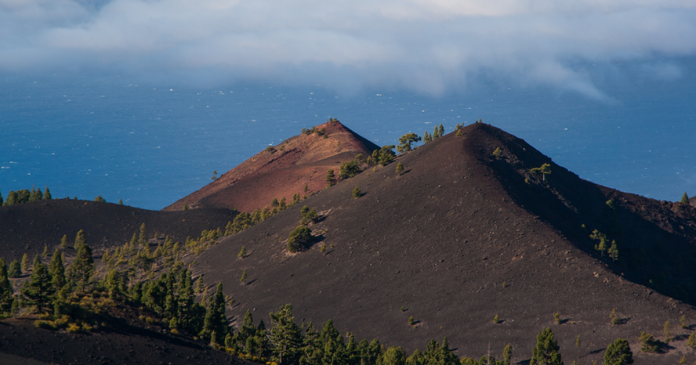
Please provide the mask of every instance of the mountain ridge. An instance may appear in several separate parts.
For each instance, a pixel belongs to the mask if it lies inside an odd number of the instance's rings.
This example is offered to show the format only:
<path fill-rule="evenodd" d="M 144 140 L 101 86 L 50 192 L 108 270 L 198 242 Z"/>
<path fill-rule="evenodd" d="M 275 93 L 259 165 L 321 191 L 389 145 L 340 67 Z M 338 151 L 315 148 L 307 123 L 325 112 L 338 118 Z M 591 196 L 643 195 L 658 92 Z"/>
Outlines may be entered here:
<path fill-rule="evenodd" d="M 618 207 L 623 195 L 585 181 L 559 166 L 521 140 L 495 128 L 479 123 L 462 128 L 460 137 L 452 133 L 398 157 L 395 163 L 358 175 L 305 200 L 304 204 L 319 211 L 320 221 L 309 225 L 316 235 L 314 246 L 303 252 L 291 255 L 284 249 L 287 236 L 300 221 L 300 206 L 295 206 L 247 230 L 226 238 L 198 258 L 194 273 L 202 275 L 207 283 L 222 282 L 238 305 L 228 313 L 237 321 L 248 308 L 267 313 L 288 302 L 293 303 L 299 323 L 321 323 L 331 317 L 339 328 L 352 331 L 358 339 L 379 338 L 385 346 L 400 345 L 409 351 L 421 346 L 427 339 L 447 337 L 461 356 L 480 357 L 491 343 L 493 353 L 500 353 L 507 342 L 523 353 L 512 356 L 517 362 L 528 358 L 536 334 L 546 327 L 553 327 L 562 350 L 570 354 L 577 333 L 596 347 L 579 350 L 586 359 L 599 359 L 599 347 L 619 337 L 628 338 L 639 364 L 664 362 L 639 352 L 638 337 L 643 330 L 659 333 L 665 320 L 677 323 L 677 312 L 696 319 L 692 306 L 654 292 L 660 288 L 650 288 L 627 280 L 607 258 L 587 248 L 589 232 L 580 237 L 581 223 L 575 228 L 556 225 L 553 215 L 567 216 L 568 205 L 580 204 L 570 197 L 571 186 L 554 186 L 572 178 L 580 186 L 596 187 L 587 193 L 595 199 L 579 209 L 583 216 L 602 207 L 615 193 Z M 515 142 L 531 153 L 520 157 L 527 178 L 519 171 L 498 165 L 511 163 L 491 156 L 497 146 L 507 150 Z M 552 172 L 545 180 L 528 170 L 549 162 Z M 547 203 L 553 210 L 541 216 L 533 203 L 551 197 L 557 200 Z M 625 323 L 616 327 L 609 324 L 609 313 L 615 308 Z M 242 260 L 231 259 L 244 245 L 250 256 Z M 567 324 L 555 325 L 553 313 L 560 312 Z M 350 193 L 356 185 L 365 195 L 355 200 Z M 250 275 L 246 285 L 239 285 L 239 277 L 244 270 Z M 406 169 L 401 175 L 394 172 L 395 164 L 401 162 Z M 514 178 L 514 189 L 506 189 L 504 183 Z M 406 322 L 412 314 L 417 322 L 414 328 Z M 492 324 L 496 314 L 504 321 L 500 325 Z M 677 357 L 676 351 L 666 357 Z"/>

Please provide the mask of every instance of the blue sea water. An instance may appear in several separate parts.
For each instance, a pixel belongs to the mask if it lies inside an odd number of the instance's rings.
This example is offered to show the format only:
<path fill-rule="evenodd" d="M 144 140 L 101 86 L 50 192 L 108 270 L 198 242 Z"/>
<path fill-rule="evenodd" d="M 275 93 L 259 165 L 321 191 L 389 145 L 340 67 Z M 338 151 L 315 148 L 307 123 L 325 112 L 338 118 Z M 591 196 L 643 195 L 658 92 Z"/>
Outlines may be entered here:
<path fill-rule="evenodd" d="M 349 95 L 323 85 L 287 85 L 264 82 L 238 82 L 225 86 L 205 87 L 128 76 L 83 74 L 0 74 L 0 190 L 5 197 L 10 190 L 49 186 L 54 197 L 75 197 L 92 200 L 99 194 L 112 203 L 122 199 L 126 205 L 158 210 L 208 183 L 213 171 L 225 172 L 264 148 L 299 133 L 302 128 L 317 125 L 333 116 L 358 133 L 380 145 L 395 144 L 399 136 L 408 132 L 422 133 L 442 123 L 449 132 L 458 123 L 469 124 L 480 118 L 521 138 L 583 178 L 613 188 L 664 200 L 678 200 L 685 191 L 696 195 L 696 165 L 694 148 L 696 133 L 696 58 L 667 60 L 680 69 L 677 75 L 659 76 L 638 65 L 618 65 L 611 70 L 588 71 L 595 85 L 607 96 L 600 100 L 554 87 L 521 84 L 511 80 L 489 76 L 471 77 L 466 87 L 434 97 L 396 88 L 369 88 Z"/>

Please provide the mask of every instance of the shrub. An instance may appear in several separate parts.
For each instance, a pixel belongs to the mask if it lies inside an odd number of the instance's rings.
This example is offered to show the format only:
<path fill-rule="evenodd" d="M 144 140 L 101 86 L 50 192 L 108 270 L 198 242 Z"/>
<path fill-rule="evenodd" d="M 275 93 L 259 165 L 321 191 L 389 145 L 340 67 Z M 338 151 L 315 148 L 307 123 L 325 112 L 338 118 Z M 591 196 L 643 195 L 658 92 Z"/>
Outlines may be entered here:
<path fill-rule="evenodd" d="M 349 162 L 345 162 L 341 164 L 339 171 L 339 176 L 343 179 L 345 179 L 353 177 L 361 172 L 358 161 L 351 161 Z"/>
<path fill-rule="evenodd" d="M 610 314 L 610 322 L 612 325 L 616 325 L 620 323 L 620 320 L 616 312 L 615 308 L 613 308 Z"/>
<path fill-rule="evenodd" d="M 632 352 L 629 345 L 627 341 L 623 339 L 616 339 L 613 343 L 609 345 L 605 353 L 604 360 L 604 365 L 625 365 L 633 363 Z"/>
<path fill-rule="evenodd" d="M 57 329 L 57 328 L 53 322 L 46 320 L 37 320 L 34 322 L 34 326 L 37 328 L 48 329 L 53 330 Z"/>
<path fill-rule="evenodd" d="M 310 242 L 312 237 L 311 233 L 311 229 L 303 225 L 300 225 L 293 230 L 290 234 L 288 240 L 287 247 L 288 251 L 293 253 L 305 247 Z"/>
<path fill-rule="evenodd" d="M 497 160 L 501 159 L 503 155 L 503 150 L 498 147 L 496 147 L 496 148 L 492 154 Z"/>
<path fill-rule="evenodd" d="M 402 163 L 400 162 L 399 162 L 396 168 L 396 174 L 400 174 L 399 175 L 404 171 L 404 167 Z"/>
<path fill-rule="evenodd" d="M 561 317 L 560 312 L 555 312 L 554 315 L 554 319 L 557 324 L 561 324 L 562 321 Z"/>
<path fill-rule="evenodd" d="M 362 196 L 361 190 L 357 186 L 353 189 L 352 194 L 352 196 L 357 199 L 358 198 Z"/>
<path fill-rule="evenodd" d="M 269 146 L 264 150 L 267 152 L 271 153 L 271 154 L 277 151 L 276 150 L 276 149 L 271 146 Z"/>
<path fill-rule="evenodd" d="M 494 324 L 498 324 L 500 323 L 500 319 L 498 315 L 496 314 L 494 317 L 493 322 Z"/>
<path fill-rule="evenodd" d="M 66 329 L 67 332 L 72 333 L 77 333 L 81 332 L 82 329 L 81 328 L 78 324 L 74 323 L 69 323 Z"/>
<path fill-rule="evenodd" d="M 336 182 L 336 178 L 333 169 L 329 169 L 327 172 L 327 174 L 325 180 L 327 183 L 327 187 L 333 186 Z"/>
<path fill-rule="evenodd" d="M 412 316 L 411 315 L 408 319 L 408 323 L 409 325 L 413 325 L 414 323 L 414 317 Z"/>
<path fill-rule="evenodd" d="M 642 331 L 640 338 L 639 336 L 639 340 L 641 343 L 641 351 L 645 353 L 658 353 L 660 345 L 658 339 L 656 341 L 652 335 Z"/>

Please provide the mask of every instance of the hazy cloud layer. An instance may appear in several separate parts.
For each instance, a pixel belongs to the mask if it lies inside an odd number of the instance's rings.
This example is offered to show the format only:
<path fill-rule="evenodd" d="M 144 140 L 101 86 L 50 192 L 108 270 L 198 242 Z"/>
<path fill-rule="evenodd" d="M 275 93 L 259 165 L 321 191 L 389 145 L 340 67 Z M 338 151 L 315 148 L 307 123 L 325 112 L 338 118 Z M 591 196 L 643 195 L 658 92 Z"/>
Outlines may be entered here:
<path fill-rule="evenodd" d="M 658 63 L 661 58 L 696 54 L 696 1 L 658 0 L 569 0 L 390 0 L 378 1 L 290 0 L 0 0 L 0 70 L 49 70 L 112 69 L 139 74 L 207 75 L 210 81 L 230 81 L 242 78 L 316 82 L 350 88 L 387 84 L 435 94 L 466 84 L 468 74 L 483 72 L 501 75 L 522 84 L 543 84 L 579 92 L 594 98 L 603 98 L 585 67 L 593 63 L 606 66 L 622 62 L 644 62 L 644 72 L 651 76 L 669 79 L 681 76 L 679 68 L 672 64 Z"/>

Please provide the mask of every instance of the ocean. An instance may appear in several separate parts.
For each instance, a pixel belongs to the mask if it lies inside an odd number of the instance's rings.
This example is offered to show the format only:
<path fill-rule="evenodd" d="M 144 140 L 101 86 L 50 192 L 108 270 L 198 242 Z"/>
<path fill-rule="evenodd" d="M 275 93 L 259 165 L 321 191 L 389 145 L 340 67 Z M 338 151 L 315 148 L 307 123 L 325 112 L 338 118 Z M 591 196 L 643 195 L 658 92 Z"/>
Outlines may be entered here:
<path fill-rule="evenodd" d="M 124 75 L 83 73 L 55 74 L 0 74 L 0 130 L 4 139 L 0 146 L 0 190 L 5 198 L 10 190 L 48 186 L 54 198 L 69 197 L 92 200 L 99 194 L 111 203 L 123 199 L 125 205 L 158 210 L 209 183 L 214 170 L 222 174 L 271 144 L 275 145 L 307 128 L 335 117 L 356 132 L 379 145 L 396 144 L 399 136 L 412 131 L 420 135 L 442 123 L 449 133 L 457 123 L 471 124 L 480 118 L 519 137 L 584 179 L 620 190 L 663 200 L 679 200 L 684 192 L 696 194 L 695 140 L 696 136 L 696 58 L 662 60 L 676 66 L 679 72 L 666 75 L 651 72 L 639 64 L 618 64 L 611 70 L 592 70 L 592 64 L 583 65 L 605 97 L 598 99 L 552 86 L 524 85 L 509 79 L 488 76 L 472 77 L 460 88 L 434 97 L 396 87 L 366 87 L 357 92 L 343 92 L 326 85 L 290 85 L 261 81 L 239 81 L 226 85 L 204 86 Z"/>

